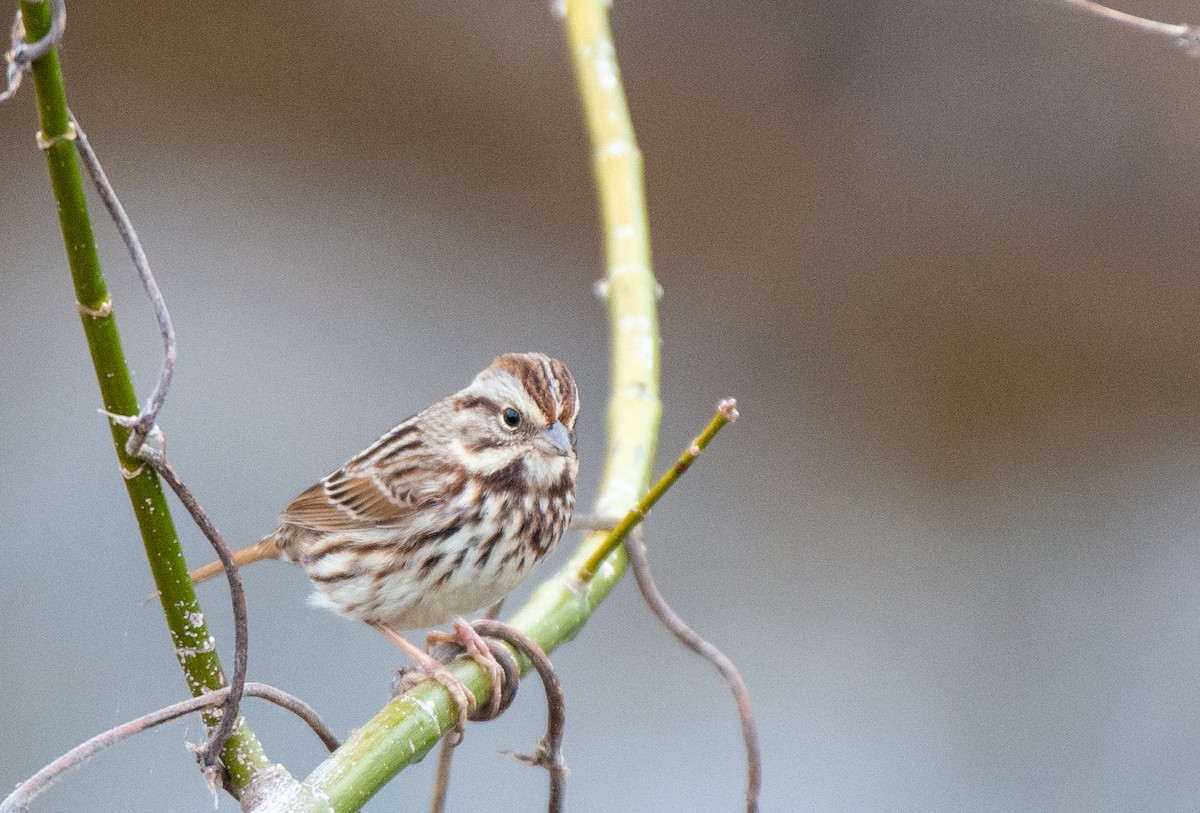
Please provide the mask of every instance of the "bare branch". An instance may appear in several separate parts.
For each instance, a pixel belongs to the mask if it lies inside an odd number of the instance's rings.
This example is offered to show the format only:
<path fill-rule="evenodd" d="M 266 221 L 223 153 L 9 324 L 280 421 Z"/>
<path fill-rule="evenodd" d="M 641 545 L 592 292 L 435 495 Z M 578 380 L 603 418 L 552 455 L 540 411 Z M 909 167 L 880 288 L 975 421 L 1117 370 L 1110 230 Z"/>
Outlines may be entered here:
<path fill-rule="evenodd" d="M 1169 39 L 1177 46 L 1188 52 L 1189 56 L 1200 57 L 1200 28 L 1194 25 L 1178 24 L 1171 24 L 1140 17 L 1105 6 L 1091 0 L 1056 0 L 1058 3 L 1110 22 L 1140 31 Z"/>
<path fill-rule="evenodd" d="M 748 769 L 748 781 L 746 793 L 746 813 L 757 812 L 762 775 L 760 747 L 747 687 L 734 663 L 716 647 L 693 631 L 671 607 L 658 589 L 652 577 L 642 528 L 638 526 L 624 541 L 635 579 L 645 600 L 654 614 L 680 642 L 713 665 L 726 681 L 735 700 L 741 724 Z"/>
<path fill-rule="evenodd" d="M 163 296 L 150 268 L 148 260 L 133 225 L 107 177 L 87 136 L 72 113 L 69 118 L 75 128 L 77 149 L 101 199 L 118 229 L 153 308 L 163 347 L 163 358 L 157 382 L 145 406 L 137 416 L 109 416 L 112 420 L 132 430 L 125 447 L 130 456 L 141 457 L 140 451 L 155 424 L 169 391 L 173 377 L 177 352 L 175 333 Z"/>
<path fill-rule="evenodd" d="M 226 703 L 232 688 L 227 687 L 216 691 L 200 695 L 140 717 L 102 733 L 75 747 L 37 772 L 34 776 L 19 785 L 0 805 L 0 813 L 24 813 L 30 804 L 66 773 L 80 766 L 102 751 L 146 730 L 190 714 Z M 267 700 L 297 715 L 313 730 L 331 752 L 341 744 L 311 707 L 296 697 L 270 685 L 252 682 L 245 684 L 245 694 Z"/>
<path fill-rule="evenodd" d="M 245 690 L 246 695 L 266 700 L 300 717 L 313 731 L 331 753 L 340 746 L 340 739 L 330 730 L 311 706 L 293 695 L 270 685 L 256 682 L 247 682 Z M 227 690 L 223 689 L 213 694 L 218 694 Z"/>

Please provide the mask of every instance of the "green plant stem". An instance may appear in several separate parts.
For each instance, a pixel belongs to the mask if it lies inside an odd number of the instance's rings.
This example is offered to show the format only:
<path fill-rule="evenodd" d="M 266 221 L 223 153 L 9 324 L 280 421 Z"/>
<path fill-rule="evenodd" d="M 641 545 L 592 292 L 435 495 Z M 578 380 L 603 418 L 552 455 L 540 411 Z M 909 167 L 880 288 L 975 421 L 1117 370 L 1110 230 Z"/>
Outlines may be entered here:
<path fill-rule="evenodd" d="M 693 441 L 676 462 L 617 524 L 600 545 L 593 550 L 579 572 L 578 577 L 582 582 L 592 579 L 603 562 L 626 538 L 629 534 L 644 518 L 661 497 L 688 469 L 720 429 L 737 418 L 736 405 L 732 400 L 722 402 L 708 425 Z"/>
<path fill-rule="evenodd" d="M 137 414 L 138 405 L 96 247 L 73 143 L 66 139 L 54 140 L 69 132 L 69 115 L 57 47 L 31 65 L 43 138 L 54 142 L 45 153 L 83 327 L 106 412 L 122 415 Z M 224 681 L 213 639 L 207 629 L 187 571 L 178 538 L 159 478 L 149 466 L 125 453 L 125 442 L 130 430 L 109 421 L 117 457 L 179 661 L 192 695 L 223 688 Z M 233 784 L 242 788 L 255 772 L 270 764 L 262 748 L 243 719 L 225 744 L 221 755 Z M 20 7 L 29 42 L 44 36 L 51 24 L 47 3 L 24 1 Z M 214 717 L 205 717 L 211 727 Z"/>
<path fill-rule="evenodd" d="M 602 516 L 622 516 L 649 487 L 661 414 L 659 398 L 659 335 L 656 309 L 657 287 L 651 269 L 641 158 L 621 84 L 604 0 L 567 0 L 565 24 L 576 80 L 588 126 L 605 238 L 607 270 L 603 284 L 610 317 L 612 364 L 605 468 L 596 508 Z M 457 720 L 452 702 L 443 686 L 426 681 L 397 698 L 361 727 L 305 780 L 296 801 L 271 810 L 355 812 L 402 768 L 421 759 Z M 589 533 L 569 563 L 536 590 L 531 600 L 508 621 L 549 652 L 574 637 L 624 573 L 626 558 L 623 548 L 611 552 L 587 582 L 577 578 L 581 568 L 605 542 L 607 533 Z M 472 660 L 460 659 L 449 667 L 484 702 L 488 686 L 485 674 Z M 523 672 L 530 666 L 521 658 Z"/>
<path fill-rule="evenodd" d="M 575 76 L 590 137 L 596 184 L 606 246 L 606 275 L 601 287 L 608 301 L 612 357 L 612 378 L 608 409 L 608 441 L 606 466 L 595 511 L 599 516 L 622 516 L 649 486 L 661 413 L 658 391 L 660 334 L 657 319 L 658 286 L 652 274 L 648 218 L 645 201 L 642 155 L 637 143 L 624 94 L 604 0 L 570 0 L 566 5 L 565 19 Z M 603 532 L 588 535 L 575 558 L 590 563 L 595 551 L 606 545 Z M 626 566 L 624 549 L 618 549 L 609 560 L 617 579 Z"/>

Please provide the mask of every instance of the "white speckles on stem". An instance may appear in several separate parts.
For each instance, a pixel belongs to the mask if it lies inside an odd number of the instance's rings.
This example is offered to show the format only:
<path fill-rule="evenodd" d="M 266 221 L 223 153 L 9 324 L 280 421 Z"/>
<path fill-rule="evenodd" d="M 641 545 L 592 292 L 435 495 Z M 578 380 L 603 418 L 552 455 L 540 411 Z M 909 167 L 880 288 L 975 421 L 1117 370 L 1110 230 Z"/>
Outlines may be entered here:
<path fill-rule="evenodd" d="M 616 566 L 612 560 L 608 558 L 606 558 L 599 567 L 597 574 L 600 578 L 607 579 L 611 579 L 615 577 L 616 573 Z"/>
<path fill-rule="evenodd" d="M 651 326 L 651 321 L 648 316 L 636 314 L 621 316 L 617 322 L 617 330 L 622 332 L 631 331 L 642 333 L 649 333 Z"/>
<path fill-rule="evenodd" d="M 176 652 L 177 656 L 181 662 L 199 655 L 214 651 L 216 646 L 215 638 L 210 635 L 206 639 L 200 646 L 192 647 L 180 646 L 176 647 Z"/>
<path fill-rule="evenodd" d="M 655 340 L 650 334 L 642 334 L 629 337 L 630 346 L 634 354 L 645 369 L 650 369 L 654 364 L 656 353 Z"/>
<path fill-rule="evenodd" d="M 638 154 L 639 150 L 636 144 L 624 138 L 613 138 L 600 147 L 596 152 L 596 160 L 599 161 L 616 158 L 621 158 Z"/>
<path fill-rule="evenodd" d="M 193 611 L 185 614 L 185 616 L 189 624 L 195 627 L 199 627 L 204 625 L 205 621 L 203 613 L 198 611 Z"/>
<path fill-rule="evenodd" d="M 205 629 L 200 628 L 199 625 L 191 625 L 177 632 L 173 631 L 172 636 L 177 646 L 200 642 L 202 637 L 210 637 Z M 193 613 L 199 612 L 190 608 L 194 605 L 182 604 L 181 608 L 188 607 L 184 614 L 189 620 Z"/>
<path fill-rule="evenodd" d="M 606 40 L 597 40 L 593 50 L 595 57 L 593 61 L 593 70 L 595 74 L 597 83 L 603 90 L 611 92 L 619 87 L 619 82 L 615 57 L 615 51 L 611 43 Z"/>
<path fill-rule="evenodd" d="M 613 229 L 614 238 L 618 241 L 627 241 L 637 237 L 638 231 L 637 227 L 631 224 L 616 225 Z"/>

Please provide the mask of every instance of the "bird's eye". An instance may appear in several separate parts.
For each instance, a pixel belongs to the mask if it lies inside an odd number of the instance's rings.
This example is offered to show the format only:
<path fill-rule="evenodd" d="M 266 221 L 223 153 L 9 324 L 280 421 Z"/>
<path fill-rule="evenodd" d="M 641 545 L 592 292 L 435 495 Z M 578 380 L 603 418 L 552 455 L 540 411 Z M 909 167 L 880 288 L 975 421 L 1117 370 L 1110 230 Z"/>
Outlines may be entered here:
<path fill-rule="evenodd" d="M 519 426 L 521 422 L 521 418 L 520 414 L 515 408 L 507 407 L 502 411 L 502 418 L 506 426 L 510 428 L 515 428 Z"/>

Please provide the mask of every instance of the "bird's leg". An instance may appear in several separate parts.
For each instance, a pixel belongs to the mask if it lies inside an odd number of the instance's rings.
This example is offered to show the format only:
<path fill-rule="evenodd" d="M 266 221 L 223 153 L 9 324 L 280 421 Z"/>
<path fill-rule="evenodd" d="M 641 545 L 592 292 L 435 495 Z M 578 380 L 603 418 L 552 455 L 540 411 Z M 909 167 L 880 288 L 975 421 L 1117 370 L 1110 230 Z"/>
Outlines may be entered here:
<path fill-rule="evenodd" d="M 491 687 L 486 715 L 487 720 L 493 717 L 499 712 L 504 684 L 504 670 L 491 652 L 487 642 L 466 620 L 460 618 L 454 621 L 454 634 L 434 630 L 429 632 L 426 640 L 427 648 L 446 643 L 456 644 L 464 648 L 467 654 L 488 673 Z"/>
<path fill-rule="evenodd" d="M 458 722 L 454 730 L 460 742 L 468 718 L 475 711 L 476 705 L 474 694 L 461 680 L 446 669 L 445 665 L 409 641 L 393 629 L 379 622 L 368 622 L 396 645 L 406 652 L 418 665 L 419 670 L 405 673 L 400 683 L 399 692 L 403 692 L 414 685 L 428 679 L 435 680 L 446 688 L 456 705 L 458 712 Z"/>
<path fill-rule="evenodd" d="M 439 752 L 435 784 L 430 807 L 431 813 L 443 813 L 448 792 L 448 786 L 452 763 L 454 744 L 449 738 L 442 742 Z M 505 600 L 502 598 L 485 610 L 484 617 L 493 620 L 498 618 Z M 489 705 L 487 710 L 489 719 L 495 716 L 500 710 L 495 701 L 489 701 Z M 511 668 L 515 674 L 519 676 L 519 667 L 514 663 Z M 493 691 L 492 695 L 494 699 L 499 693 Z M 499 704 L 504 704 L 502 698 Z M 513 688 L 515 692 L 515 679 Z"/>

